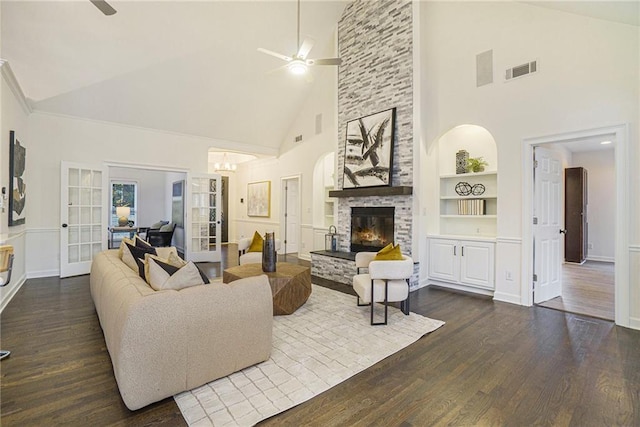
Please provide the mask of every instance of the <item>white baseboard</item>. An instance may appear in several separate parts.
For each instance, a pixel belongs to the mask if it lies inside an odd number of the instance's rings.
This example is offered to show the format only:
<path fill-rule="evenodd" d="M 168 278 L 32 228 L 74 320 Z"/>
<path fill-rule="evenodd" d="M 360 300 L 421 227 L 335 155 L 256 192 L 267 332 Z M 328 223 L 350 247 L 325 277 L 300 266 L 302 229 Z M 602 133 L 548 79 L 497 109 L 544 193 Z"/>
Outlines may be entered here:
<path fill-rule="evenodd" d="M 586 259 L 590 261 L 607 262 L 611 262 L 611 263 L 615 262 L 615 258 L 614 257 L 596 256 L 588 256 Z"/>
<path fill-rule="evenodd" d="M 633 329 L 640 330 L 640 318 L 632 317 L 630 317 L 629 322 L 629 327 Z"/>
<path fill-rule="evenodd" d="M 52 269 L 50 270 L 32 271 L 28 272 L 27 277 L 25 278 L 30 279 L 36 278 L 53 277 L 60 276 L 60 270 L 58 269 Z"/>
<path fill-rule="evenodd" d="M 429 286 L 429 284 L 427 280 L 423 280 L 418 282 L 418 285 L 410 289 L 411 293 L 412 292 L 421 288 L 423 288 Z"/>
<path fill-rule="evenodd" d="M 26 275 L 23 274 L 17 281 L 17 284 L 11 288 L 9 293 L 5 295 L 0 305 L 0 313 L 5 309 L 8 304 L 18 291 L 21 287 L 26 281 Z"/>
<path fill-rule="evenodd" d="M 470 286 L 439 281 L 437 280 L 429 279 L 428 285 L 431 286 L 431 285 L 463 291 L 487 296 L 494 296 L 494 291 L 487 289 L 478 288 Z"/>
<path fill-rule="evenodd" d="M 304 254 L 298 254 L 298 259 L 304 260 L 310 262 L 311 262 L 311 258 L 310 254 L 306 253 Z"/>
<path fill-rule="evenodd" d="M 503 302 L 519 305 L 522 305 L 520 295 L 511 294 L 502 292 L 495 292 L 494 295 L 494 301 L 498 301 Z"/>

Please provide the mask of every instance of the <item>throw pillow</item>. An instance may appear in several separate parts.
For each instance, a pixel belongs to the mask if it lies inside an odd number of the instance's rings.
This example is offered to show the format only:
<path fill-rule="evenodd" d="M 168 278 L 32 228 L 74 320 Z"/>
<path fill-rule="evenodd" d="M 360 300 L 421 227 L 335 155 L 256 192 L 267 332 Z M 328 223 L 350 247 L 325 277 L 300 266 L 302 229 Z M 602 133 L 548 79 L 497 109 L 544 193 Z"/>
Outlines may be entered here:
<path fill-rule="evenodd" d="M 122 261 L 134 271 L 138 272 L 140 276 L 144 278 L 144 271 L 141 272 L 138 264 L 136 259 L 144 259 L 145 253 L 156 255 L 155 248 L 151 247 L 147 248 L 139 248 L 129 243 L 125 243 L 125 247 L 123 250 L 123 254 Z"/>
<path fill-rule="evenodd" d="M 171 254 L 172 254 L 177 257 L 178 257 L 178 253 L 176 247 L 174 246 L 170 246 L 168 247 L 157 247 L 155 248 L 158 256 L 164 259 L 168 259 Z"/>
<path fill-rule="evenodd" d="M 160 221 L 153 224 L 148 228 L 153 229 L 159 229 L 164 225 L 168 224 L 168 221 Z"/>
<path fill-rule="evenodd" d="M 254 235 L 252 241 L 248 249 L 247 248 L 247 252 L 262 252 L 263 248 L 263 243 L 264 241 L 261 235 L 256 231 L 255 230 Z"/>
<path fill-rule="evenodd" d="M 394 244 L 392 243 L 390 243 L 383 248 L 376 253 L 378 254 L 385 254 L 389 252 L 394 249 Z"/>
<path fill-rule="evenodd" d="M 400 247 L 399 245 L 394 245 L 392 249 L 385 252 L 382 252 L 382 250 L 376 254 L 375 258 L 374 256 L 374 261 L 385 260 L 402 260 L 403 258 Z"/>
<path fill-rule="evenodd" d="M 155 260 L 170 266 L 175 267 L 174 271 L 181 268 L 187 264 L 187 262 L 180 258 L 177 254 L 169 253 L 169 257 L 166 259 L 164 259 L 159 256 L 155 256 L 151 254 L 145 254 L 145 260 L 144 258 L 145 266 L 145 275 L 143 278 L 149 283 L 148 277 L 150 275 L 148 259 L 152 258 Z M 204 284 L 209 284 L 210 282 L 208 277 L 197 264 L 194 264 L 198 271 L 201 277 Z M 170 274 L 174 274 L 172 272 L 166 271 Z"/>
<path fill-rule="evenodd" d="M 159 230 L 161 232 L 168 232 L 173 231 L 173 224 L 171 223 L 167 223 L 169 224 L 162 225 Z"/>
<path fill-rule="evenodd" d="M 121 242 L 119 248 L 119 250 L 118 255 L 121 260 L 123 259 L 123 251 L 126 245 L 126 243 L 133 244 L 131 245 L 135 244 L 134 239 L 135 241 L 135 237 L 132 239 L 125 237 L 121 240 Z"/>
<path fill-rule="evenodd" d="M 201 285 L 205 283 L 197 266 L 191 261 L 187 262 L 184 266 L 179 268 L 155 259 L 149 256 L 148 263 L 149 274 L 148 278 L 150 286 L 157 291 L 162 290 L 180 290 L 192 286 Z"/>
<path fill-rule="evenodd" d="M 137 235 L 136 234 L 134 239 L 135 241 L 135 246 L 139 248 L 150 248 L 153 246 L 141 238 Z"/>

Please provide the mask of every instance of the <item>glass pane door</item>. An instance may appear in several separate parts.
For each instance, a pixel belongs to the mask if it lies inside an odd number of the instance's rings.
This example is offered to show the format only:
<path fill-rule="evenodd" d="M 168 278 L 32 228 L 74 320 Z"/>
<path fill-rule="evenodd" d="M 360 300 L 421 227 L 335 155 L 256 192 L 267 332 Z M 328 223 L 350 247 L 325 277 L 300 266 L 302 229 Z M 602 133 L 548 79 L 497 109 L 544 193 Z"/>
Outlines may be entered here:
<path fill-rule="evenodd" d="M 221 179 L 219 175 L 194 175 L 190 176 L 189 212 L 188 219 L 190 223 L 188 227 L 189 233 L 187 248 L 187 259 L 196 262 L 206 261 L 211 262 L 218 262 L 221 258 L 220 248 L 221 204 Z"/>
<path fill-rule="evenodd" d="M 103 180 L 104 174 L 102 170 L 71 163 L 63 162 L 61 169 L 61 210 L 60 269 L 61 277 L 85 274 L 89 273 L 93 256 L 106 247 L 106 217 L 103 205 Z"/>

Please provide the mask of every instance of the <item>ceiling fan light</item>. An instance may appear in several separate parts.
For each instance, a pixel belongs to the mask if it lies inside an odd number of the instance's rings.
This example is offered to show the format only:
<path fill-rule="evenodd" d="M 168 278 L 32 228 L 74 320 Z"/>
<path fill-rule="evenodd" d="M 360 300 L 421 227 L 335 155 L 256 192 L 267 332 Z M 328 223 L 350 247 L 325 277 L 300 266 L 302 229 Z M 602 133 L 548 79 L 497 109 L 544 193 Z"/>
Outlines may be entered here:
<path fill-rule="evenodd" d="M 307 71 L 307 66 L 305 62 L 301 60 L 297 59 L 291 61 L 288 65 L 288 67 L 289 71 L 293 74 L 300 75 L 305 74 Z"/>

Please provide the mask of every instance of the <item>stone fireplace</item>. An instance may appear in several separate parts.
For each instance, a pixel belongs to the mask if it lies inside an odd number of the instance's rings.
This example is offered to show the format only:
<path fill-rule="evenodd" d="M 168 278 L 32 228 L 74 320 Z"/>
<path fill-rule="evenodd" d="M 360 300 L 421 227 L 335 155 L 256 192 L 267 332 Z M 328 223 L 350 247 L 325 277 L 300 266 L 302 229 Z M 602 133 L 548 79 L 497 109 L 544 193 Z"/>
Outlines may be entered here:
<path fill-rule="evenodd" d="M 374 251 L 378 251 L 390 243 L 394 243 L 394 207 L 351 207 L 351 229 L 350 252 Z"/>
<path fill-rule="evenodd" d="M 340 238 L 338 252 L 330 253 L 312 252 L 312 275 L 351 285 L 355 269 L 355 252 L 359 250 L 375 251 L 384 246 L 381 241 L 399 244 L 403 253 L 413 258 L 415 220 L 413 186 L 415 177 L 414 164 L 415 160 L 413 130 L 414 111 L 413 60 L 413 3 L 409 0 L 402 0 L 391 2 L 372 2 L 365 0 L 356 0 L 347 5 L 338 26 L 338 40 L 339 56 L 344 60 L 338 71 L 338 117 L 336 190 L 328 192 L 330 197 L 337 197 L 337 215 L 334 222 Z M 390 186 L 344 189 L 344 161 L 346 153 L 345 140 L 347 122 L 395 107 L 396 110 Z M 356 208 L 383 208 L 392 210 L 392 235 L 386 235 L 372 246 L 352 247 L 352 211 Z M 418 286 L 419 266 L 414 258 L 414 276 L 411 282 L 412 289 Z M 364 27 L 371 29 L 365 34 L 361 33 Z"/>

